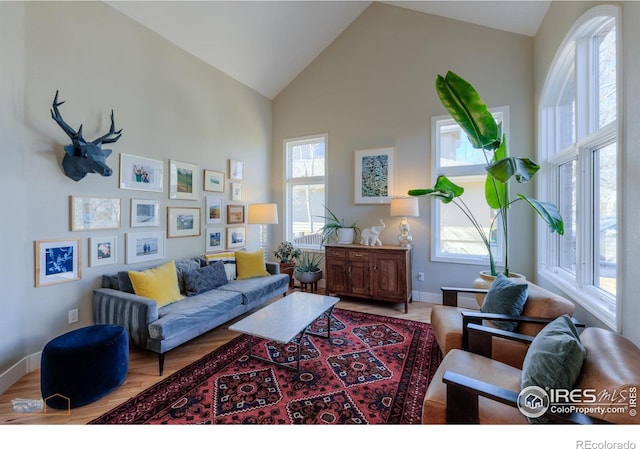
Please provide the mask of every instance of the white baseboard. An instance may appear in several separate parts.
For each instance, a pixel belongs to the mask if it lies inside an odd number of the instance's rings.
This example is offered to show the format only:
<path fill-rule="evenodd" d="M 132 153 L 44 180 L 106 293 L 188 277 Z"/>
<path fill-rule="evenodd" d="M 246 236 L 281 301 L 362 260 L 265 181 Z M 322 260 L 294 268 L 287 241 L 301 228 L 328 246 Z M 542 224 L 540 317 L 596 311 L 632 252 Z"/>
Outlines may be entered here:
<path fill-rule="evenodd" d="M 34 354 L 28 355 L 8 369 L 4 373 L 0 374 L 0 395 L 6 391 L 25 375 L 32 371 L 40 368 L 41 352 L 39 352 Z"/>

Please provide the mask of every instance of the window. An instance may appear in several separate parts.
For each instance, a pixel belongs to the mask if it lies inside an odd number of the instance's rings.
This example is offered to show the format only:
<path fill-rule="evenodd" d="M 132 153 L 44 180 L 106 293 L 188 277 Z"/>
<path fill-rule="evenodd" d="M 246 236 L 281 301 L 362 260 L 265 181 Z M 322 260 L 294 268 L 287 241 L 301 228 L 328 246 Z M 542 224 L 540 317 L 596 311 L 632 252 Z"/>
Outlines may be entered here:
<path fill-rule="evenodd" d="M 540 234 L 540 274 L 551 282 L 612 328 L 617 329 L 617 249 L 620 244 L 617 233 L 617 200 L 618 122 L 617 79 L 618 69 L 617 8 L 610 6 L 599 6 L 586 13 L 573 27 L 557 54 L 544 87 L 540 107 L 540 154 L 545 166 L 541 173 L 541 197 L 557 202 L 565 223 L 565 236 Z"/>
<path fill-rule="evenodd" d="M 482 223 L 488 236 L 491 223 L 495 216 L 495 211 L 488 206 L 485 199 L 486 166 L 493 153 L 473 148 L 466 135 L 453 118 L 447 115 L 432 118 L 434 158 L 434 181 L 440 175 L 444 175 L 452 181 L 465 189 L 463 200 L 476 218 L 484 217 Z M 435 199 L 432 203 L 433 234 L 432 260 L 436 261 L 487 265 L 488 261 L 485 245 L 469 220 L 460 209 L 451 204 L 443 204 Z M 492 251 L 497 264 L 503 263 L 502 238 L 495 225 L 491 235 Z M 503 125 L 503 133 L 508 133 L 508 107 L 490 109 L 495 119 Z"/>
<path fill-rule="evenodd" d="M 286 168 L 285 231 L 286 239 L 298 247 L 305 248 L 319 247 L 321 242 L 320 230 L 324 224 L 323 216 L 325 215 L 324 205 L 326 204 L 325 191 L 326 158 L 327 136 L 321 135 L 288 140 L 284 141 Z"/>

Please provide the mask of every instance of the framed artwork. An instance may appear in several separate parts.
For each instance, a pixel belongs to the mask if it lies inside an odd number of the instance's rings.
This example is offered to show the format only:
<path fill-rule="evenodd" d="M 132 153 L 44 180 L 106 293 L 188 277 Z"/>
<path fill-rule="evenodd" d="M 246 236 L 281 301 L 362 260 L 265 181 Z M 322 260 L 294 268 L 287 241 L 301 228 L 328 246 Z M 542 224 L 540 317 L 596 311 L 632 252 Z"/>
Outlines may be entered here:
<path fill-rule="evenodd" d="M 206 223 L 211 224 L 222 223 L 223 200 L 219 197 L 207 196 L 206 199 Z"/>
<path fill-rule="evenodd" d="M 117 260 L 116 244 L 117 238 L 116 236 L 109 236 L 107 237 L 95 237 L 89 238 L 89 265 L 90 267 L 115 264 Z"/>
<path fill-rule="evenodd" d="M 245 205 L 227 205 L 227 224 L 240 224 L 244 223 L 244 217 Z"/>
<path fill-rule="evenodd" d="M 158 200 L 140 199 L 131 199 L 131 220 L 130 227 L 150 227 L 159 226 L 159 212 L 160 204 Z"/>
<path fill-rule="evenodd" d="M 203 189 L 204 191 L 215 192 L 224 192 L 225 178 L 224 173 L 218 171 L 214 171 L 205 169 L 203 173 L 203 180 L 204 178 Z"/>
<path fill-rule="evenodd" d="M 220 251 L 225 249 L 225 228 L 219 228 L 207 227 L 205 235 L 205 252 L 211 252 Z"/>
<path fill-rule="evenodd" d="M 199 173 L 198 166 L 195 164 L 173 160 L 169 160 L 170 167 L 169 180 L 170 187 L 169 192 L 169 198 L 173 199 L 192 200 L 198 200 L 198 191 L 199 187 L 198 174 Z"/>
<path fill-rule="evenodd" d="M 163 192 L 163 187 L 164 165 L 162 161 L 144 158 L 136 156 L 120 153 L 120 188 L 124 189 L 143 190 L 157 192 Z"/>
<path fill-rule="evenodd" d="M 229 160 L 229 178 L 233 181 L 242 181 L 244 176 L 243 169 L 243 162 L 236 160 Z"/>
<path fill-rule="evenodd" d="M 201 234 L 200 226 L 201 220 L 201 208 L 185 207 L 169 207 L 167 210 L 167 238 L 187 237 L 198 236 Z"/>
<path fill-rule="evenodd" d="M 121 200 L 117 198 L 70 196 L 70 231 L 118 229 L 121 227 Z"/>
<path fill-rule="evenodd" d="M 153 232 L 139 232 L 126 234 L 126 259 L 125 263 L 128 264 L 143 262 L 164 258 L 165 252 L 165 231 L 155 231 Z"/>
<path fill-rule="evenodd" d="M 231 195 L 231 199 L 234 201 L 240 201 L 242 198 L 242 184 L 240 183 L 235 182 L 231 184 L 231 191 L 232 189 Z"/>
<path fill-rule="evenodd" d="M 35 252 L 34 256 L 35 274 L 35 287 L 39 287 L 67 282 L 76 281 L 81 279 L 81 244 L 80 239 L 58 239 L 56 240 L 41 240 L 35 241 Z"/>
<path fill-rule="evenodd" d="M 389 203 L 394 193 L 394 158 L 395 148 L 386 148 L 366 150 L 357 150 L 355 153 L 355 196 L 354 202 L 357 204 L 372 204 Z"/>
<path fill-rule="evenodd" d="M 244 226 L 239 226 L 237 227 L 231 227 L 227 228 L 227 248 L 236 248 L 245 246 L 245 236 L 246 232 Z"/>

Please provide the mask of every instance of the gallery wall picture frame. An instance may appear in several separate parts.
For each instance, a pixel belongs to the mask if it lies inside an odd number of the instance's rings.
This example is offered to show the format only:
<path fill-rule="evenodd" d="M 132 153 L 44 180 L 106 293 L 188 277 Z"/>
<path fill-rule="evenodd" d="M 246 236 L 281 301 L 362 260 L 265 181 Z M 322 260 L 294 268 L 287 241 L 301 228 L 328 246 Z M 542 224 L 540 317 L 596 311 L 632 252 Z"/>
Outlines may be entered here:
<path fill-rule="evenodd" d="M 245 205 L 235 205 L 229 204 L 231 205 L 227 205 L 227 224 L 240 224 L 244 223 L 245 211 Z"/>
<path fill-rule="evenodd" d="M 139 232 L 127 233 L 125 237 L 126 254 L 125 261 L 126 264 L 131 264 L 145 262 L 165 258 L 165 231 L 150 231 L 148 232 Z"/>
<path fill-rule="evenodd" d="M 167 207 L 167 238 L 192 237 L 201 235 L 201 209 L 196 207 Z"/>
<path fill-rule="evenodd" d="M 119 229 L 121 226 L 121 202 L 120 198 L 93 197 L 77 196 L 71 195 L 69 198 L 70 222 L 70 231 L 100 230 Z"/>
<path fill-rule="evenodd" d="M 198 200 L 199 196 L 199 169 L 197 164 L 169 159 L 169 199 L 194 200 Z"/>
<path fill-rule="evenodd" d="M 233 182 L 235 183 L 231 183 L 231 200 L 236 201 L 241 201 L 242 199 L 242 184 L 237 182 Z"/>
<path fill-rule="evenodd" d="M 203 172 L 203 190 L 210 192 L 224 192 L 225 182 L 225 176 L 223 172 L 205 169 Z"/>
<path fill-rule="evenodd" d="M 244 177 L 244 169 L 243 162 L 238 160 L 229 160 L 229 179 L 233 181 L 242 181 Z"/>
<path fill-rule="evenodd" d="M 89 266 L 91 267 L 115 264 L 117 261 L 117 236 L 101 236 L 99 237 L 93 237 L 89 238 Z"/>
<path fill-rule="evenodd" d="M 221 251 L 225 249 L 226 237 L 226 229 L 223 227 L 207 227 L 205 234 L 205 252 L 208 253 L 212 252 Z"/>
<path fill-rule="evenodd" d="M 237 248 L 244 247 L 246 243 L 245 244 L 246 234 L 246 228 L 243 226 L 238 226 L 234 227 L 228 227 L 226 232 L 227 236 L 227 248 L 231 249 L 232 248 Z"/>
<path fill-rule="evenodd" d="M 159 192 L 163 192 L 164 166 L 163 161 L 157 160 L 121 153 L 120 156 L 120 172 L 119 187 L 123 189 L 142 190 L 146 191 Z"/>
<path fill-rule="evenodd" d="M 81 279 L 81 241 L 78 237 L 73 239 L 38 240 L 34 242 L 34 254 L 35 288 L 39 287 L 69 282 L 76 281 Z"/>
<path fill-rule="evenodd" d="M 223 212 L 223 200 L 221 197 L 211 196 L 207 196 L 206 199 L 205 211 L 206 221 L 207 224 L 215 224 L 223 222 L 222 218 Z"/>
<path fill-rule="evenodd" d="M 376 204 L 389 203 L 394 194 L 394 163 L 395 147 L 387 147 L 387 148 L 356 150 L 355 155 L 355 195 L 354 202 L 357 204 Z"/>
<path fill-rule="evenodd" d="M 131 199 L 131 210 L 130 227 L 154 227 L 159 226 L 160 204 L 159 200 L 147 199 Z"/>

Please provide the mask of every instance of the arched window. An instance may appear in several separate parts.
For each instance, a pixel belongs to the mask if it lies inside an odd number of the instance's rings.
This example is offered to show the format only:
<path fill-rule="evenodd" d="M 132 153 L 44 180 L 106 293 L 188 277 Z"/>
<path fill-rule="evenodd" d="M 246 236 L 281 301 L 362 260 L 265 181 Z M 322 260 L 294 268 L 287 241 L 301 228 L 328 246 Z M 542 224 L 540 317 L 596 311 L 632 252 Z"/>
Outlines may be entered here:
<path fill-rule="evenodd" d="M 542 277 L 550 281 L 610 327 L 617 330 L 617 250 L 620 246 L 617 230 L 619 188 L 617 184 L 617 171 L 619 148 L 619 91 L 617 87 L 619 74 L 619 33 L 618 8 L 613 6 L 599 6 L 587 12 L 574 24 L 555 57 L 544 86 L 539 107 L 539 159 L 544 165 L 539 195 L 558 205 L 565 224 L 565 236 L 539 234 L 540 247 L 539 272 Z"/>

